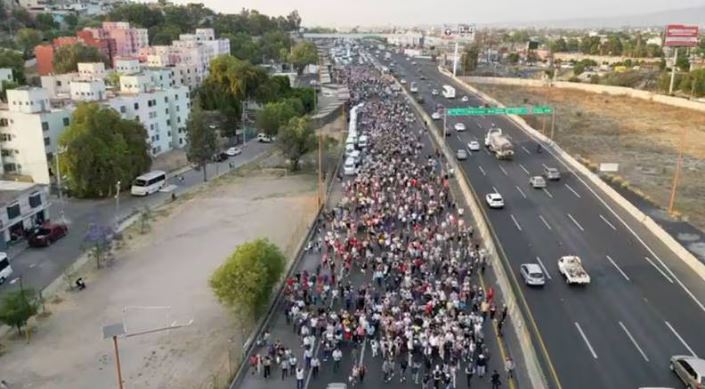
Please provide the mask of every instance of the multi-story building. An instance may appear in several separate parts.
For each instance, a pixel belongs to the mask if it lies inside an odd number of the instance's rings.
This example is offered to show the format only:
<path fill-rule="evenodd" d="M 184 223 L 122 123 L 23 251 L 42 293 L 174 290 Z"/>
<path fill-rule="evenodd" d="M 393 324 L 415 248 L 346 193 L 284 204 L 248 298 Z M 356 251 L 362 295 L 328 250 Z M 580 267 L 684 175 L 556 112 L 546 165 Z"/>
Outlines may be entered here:
<path fill-rule="evenodd" d="M 12 82 L 14 81 L 13 72 L 11 68 L 0 68 L 0 91 L 2 91 L 4 87 L 4 83 L 8 82 Z"/>
<path fill-rule="evenodd" d="M 24 231 L 42 223 L 50 218 L 49 211 L 50 204 L 48 194 L 48 186 L 34 183 L 11 181 L 0 181 L 0 222 L 0 250 L 5 250 L 10 242 L 15 240 L 24 235 Z"/>
<path fill-rule="evenodd" d="M 115 56 L 134 56 L 138 54 L 141 49 L 148 46 L 148 33 L 147 29 L 141 28 L 132 28 L 128 22 L 111 22 L 105 21 L 100 28 L 84 28 L 84 31 L 90 31 L 95 37 L 104 39 L 109 38 L 114 40 L 115 44 Z"/>

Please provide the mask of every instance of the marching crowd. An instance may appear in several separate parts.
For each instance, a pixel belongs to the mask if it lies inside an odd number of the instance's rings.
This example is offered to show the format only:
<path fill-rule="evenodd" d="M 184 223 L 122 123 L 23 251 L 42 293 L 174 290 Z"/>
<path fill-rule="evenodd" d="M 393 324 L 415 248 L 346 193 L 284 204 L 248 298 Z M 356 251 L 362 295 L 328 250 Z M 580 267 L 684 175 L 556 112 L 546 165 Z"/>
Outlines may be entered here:
<path fill-rule="evenodd" d="M 394 380 L 408 381 L 425 389 L 471 388 L 481 382 L 495 388 L 513 377 L 514 363 L 510 358 L 494 364 L 504 366 L 504 374 L 487 369 L 491 356 L 485 340 L 485 333 L 494 322 L 500 335 L 507 316 L 507 307 L 496 300 L 494 290 L 479 286 L 478 274 L 485 271 L 487 256 L 450 193 L 448 170 L 441 154 L 423 142 L 424 130 L 413 118 L 410 108 L 390 87 L 390 83 L 369 66 L 348 67 L 343 76 L 350 89 L 352 104 L 365 103 L 359 111 L 358 132 L 367 134 L 371 140 L 357 175 L 342 182 L 342 200 L 323 214 L 309 252 L 321 258 L 314 270 L 299 272 L 287 280 L 285 288 L 285 319 L 300 340 L 300 348 L 287 347 L 267 332 L 261 337 L 259 353 L 250 357 L 251 371 L 269 379 L 295 377 L 297 389 L 302 389 L 308 372 L 315 381 L 323 367 L 347 378 L 349 386 L 363 385 L 371 360 L 380 367 L 384 383 Z M 352 362 L 350 371 L 342 371 L 344 357 Z M 366 351 L 370 358 L 363 362 Z"/>

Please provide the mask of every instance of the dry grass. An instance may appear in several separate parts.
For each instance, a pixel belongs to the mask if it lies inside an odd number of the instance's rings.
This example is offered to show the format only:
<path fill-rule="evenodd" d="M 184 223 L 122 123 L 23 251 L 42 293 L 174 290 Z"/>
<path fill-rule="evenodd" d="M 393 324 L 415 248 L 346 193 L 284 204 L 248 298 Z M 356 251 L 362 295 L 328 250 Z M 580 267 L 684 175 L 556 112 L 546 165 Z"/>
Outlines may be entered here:
<path fill-rule="evenodd" d="M 697 112 L 642 100 L 554 88 L 537 88 L 476 84 L 476 87 L 508 105 L 527 104 L 549 104 L 556 108 L 555 137 L 562 147 L 585 162 L 589 162 L 593 170 L 602 162 L 615 162 L 620 164 L 620 170 L 617 176 L 611 178 L 614 184 L 630 188 L 662 208 L 667 208 L 677 156 L 678 148 L 685 132 L 683 173 L 676 204 L 679 214 L 700 228 L 705 230 L 705 208 L 702 201 L 705 190 L 705 113 Z M 540 131 L 543 126 L 543 120 L 527 116 L 527 122 Z M 550 128 L 550 118 L 545 128 Z"/>

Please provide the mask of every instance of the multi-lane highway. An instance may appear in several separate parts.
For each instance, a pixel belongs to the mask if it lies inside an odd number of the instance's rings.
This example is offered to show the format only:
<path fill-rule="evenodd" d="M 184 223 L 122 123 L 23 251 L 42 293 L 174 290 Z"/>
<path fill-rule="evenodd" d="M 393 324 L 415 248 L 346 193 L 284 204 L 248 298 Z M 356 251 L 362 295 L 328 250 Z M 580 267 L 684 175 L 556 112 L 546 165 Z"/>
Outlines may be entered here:
<path fill-rule="evenodd" d="M 478 140 L 482 145 L 487 128 L 497 126 L 510 136 L 515 148 L 515 158 L 510 161 L 500 161 L 483 148 L 461 163 L 465 174 L 479 196 L 496 190 L 503 195 L 506 206 L 501 210 L 488 210 L 489 220 L 518 280 L 520 263 L 534 262 L 543 267 L 549 278 L 548 284 L 539 290 L 520 286 L 547 352 L 549 361 L 545 365 L 550 384 L 564 388 L 635 388 L 647 386 L 683 387 L 668 366 L 670 356 L 676 354 L 705 355 L 705 283 L 655 237 L 598 190 L 548 151 L 537 153 L 537 142 L 507 117 L 449 117 L 447 144 L 452 150 L 467 149 L 467 142 Z M 426 59 L 410 59 L 395 53 L 392 59 L 398 77 L 417 84 L 424 99 L 424 108 L 430 115 L 439 103 L 447 108 L 484 105 L 479 97 L 470 95 L 458 84 L 438 71 L 435 64 Z M 593 281 L 585 287 L 568 286 L 558 272 L 557 258 L 569 254 L 580 256 Z M 545 166 L 558 168 L 563 175 L 560 181 L 551 181 L 545 190 L 530 188 L 529 176 L 541 174 Z M 455 86 L 458 96 L 452 100 L 430 94 L 432 89 L 442 90 L 443 83 Z M 459 121 L 465 124 L 467 131 L 457 133 L 452 126 Z M 556 372 L 558 384 L 551 379 L 552 370 Z M 437 120 L 435 125 L 442 127 L 442 120 Z M 469 102 L 460 101 L 466 94 Z M 379 54 L 377 60 L 385 62 Z"/>

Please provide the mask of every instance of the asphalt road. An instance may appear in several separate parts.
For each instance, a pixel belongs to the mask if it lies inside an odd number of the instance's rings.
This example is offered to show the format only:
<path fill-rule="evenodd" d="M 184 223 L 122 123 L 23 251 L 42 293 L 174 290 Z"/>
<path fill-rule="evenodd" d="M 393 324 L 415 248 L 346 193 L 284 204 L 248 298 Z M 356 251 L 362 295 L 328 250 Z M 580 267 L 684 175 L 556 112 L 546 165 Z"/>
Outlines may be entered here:
<path fill-rule="evenodd" d="M 468 141 L 477 140 L 483 145 L 485 131 L 494 124 L 510 136 L 515 146 L 515 158 L 511 161 L 500 161 L 484 149 L 472 153 L 462 164 L 466 174 L 479 196 L 496 190 L 503 195 L 506 206 L 501 210 L 488 210 L 489 219 L 518 279 L 520 263 L 538 262 L 551 277 L 545 288 L 535 289 L 521 286 L 562 388 L 636 388 L 644 386 L 662 386 L 678 388 L 683 386 L 667 367 L 670 356 L 677 354 L 705 355 L 705 283 L 654 236 L 591 185 L 548 152 L 537 153 L 535 141 L 507 117 L 476 117 L 449 118 L 447 142 L 452 149 L 467 148 Z M 429 115 L 439 103 L 448 108 L 484 105 L 477 96 L 469 96 L 469 102 L 461 102 L 465 90 L 438 71 L 435 64 L 426 59 L 415 59 L 417 66 L 397 53 L 392 57 L 398 77 L 417 82 Z M 557 258 L 568 254 L 579 255 L 593 282 L 585 287 L 569 287 L 558 272 Z M 563 178 L 557 182 L 550 182 L 546 190 L 533 189 L 528 185 L 529 176 L 541 174 L 544 166 L 560 168 Z M 442 84 L 455 85 L 457 98 L 449 100 L 440 95 L 432 96 L 431 89 L 442 90 Z M 452 126 L 459 121 L 466 125 L 467 131 L 457 133 Z M 428 80 L 419 80 L 421 71 Z"/>
<path fill-rule="evenodd" d="M 12 247 L 8 252 L 13 270 L 11 278 L 0 287 L 0 295 L 6 291 L 18 288 L 21 276 L 23 286 L 41 290 L 62 274 L 66 268 L 76 260 L 82 253 L 81 245 L 83 238 L 91 223 L 109 225 L 114 223 L 117 214 L 121 221 L 145 207 L 153 208 L 169 201 L 172 191 L 178 195 L 203 182 L 203 172 L 199 170 L 189 170 L 180 175 L 183 181 L 170 176 L 167 181 L 167 186 L 173 186 L 163 192 L 159 192 L 146 197 L 132 197 L 128 191 L 121 193 L 119 207 L 113 198 L 101 200 L 66 199 L 62 202 L 52 196 L 53 203 L 50 211 L 52 220 L 60 220 L 62 208 L 69 230 L 69 234 L 47 248 Z M 209 178 L 227 172 L 230 168 L 229 163 L 236 167 L 254 159 L 271 146 L 252 141 L 243 149 L 243 153 L 224 162 L 208 164 L 207 171 Z"/>

